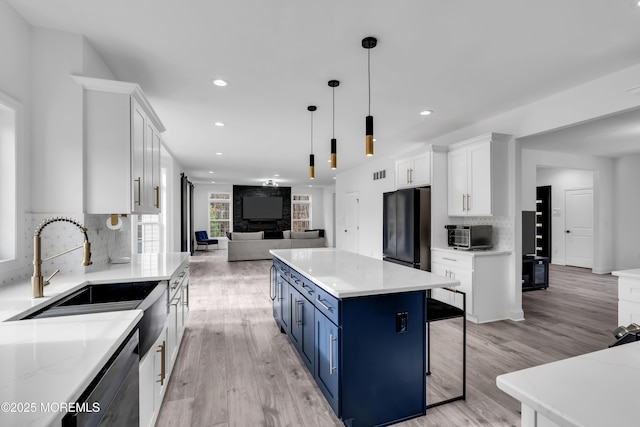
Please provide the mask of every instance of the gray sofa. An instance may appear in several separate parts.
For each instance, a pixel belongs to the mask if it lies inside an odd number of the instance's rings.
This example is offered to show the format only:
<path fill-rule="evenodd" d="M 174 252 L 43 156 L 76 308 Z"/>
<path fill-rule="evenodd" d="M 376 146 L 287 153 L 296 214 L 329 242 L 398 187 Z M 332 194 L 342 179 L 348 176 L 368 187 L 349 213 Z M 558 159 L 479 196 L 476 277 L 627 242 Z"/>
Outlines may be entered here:
<path fill-rule="evenodd" d="M 265 238 L 265 234 L 263 231 L 257 232 L 234 232 L 230 233 L 228 244 L 228 261 L 260 260 L 271 259 L 270 249 L 284 249 L 325 247 L 326 244 L 325 237 L 320 237 L 320 233 L 317 229 L 312 231 L 300 232 L 283 231 L 283 238 Z"/>

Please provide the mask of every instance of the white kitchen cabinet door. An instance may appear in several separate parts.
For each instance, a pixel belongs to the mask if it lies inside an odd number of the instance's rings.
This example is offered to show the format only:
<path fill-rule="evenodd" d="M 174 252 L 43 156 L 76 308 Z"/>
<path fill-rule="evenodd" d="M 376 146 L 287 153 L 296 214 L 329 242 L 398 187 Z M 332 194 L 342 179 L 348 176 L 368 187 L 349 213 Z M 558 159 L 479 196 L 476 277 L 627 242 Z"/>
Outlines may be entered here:
<path fill-rule="evenodd" d="M 452 145 L 448 154 L 448 216 L 499 216 L 508 214 L 508 174 L 507 137 L 499 134 L 490 134 Z"/>
<path fill-rule="evenodd" d="M 146 214 L 156 214 L 160 212 L 160 152 L 161 140 L 160 133 L 165 129 L 137 84 L 78 76 L 72 76 L 76 82 L 84 87 L 85 178 L 84 213 L 99 214 L 127 213 Z"/>
<path fill-rule="evenodd" d="M 448 153 L 448 214 L 451 216 L 462 216 L 466 215 L 466 202 L 468 175 L 467 160 L 467 149 L 459 149 Z"/>
<path fill-rule="evenodd" d="M 141 427 L 149 427 L 151 424 L 154 417 L 154 355 L 147 353 L 140 363 L 139 368 L 139 422 Z"/>
<path fill-rule="evenodd" d="M 492 215 L 492 190 L 491 167 L 507 167 L 507 165 L 492 165 L 491 158 L 491 145 L 488 140 L 487 142 L 475 144 L 468 147 L 467 157 L 468 179 L 467 186 L 468 190 L 467 199 L 467 206 L 466 214 L 473 216 L 487 216 Z"/>
<path fill-rule="evenodd" d="M 396 163 L 396 189 L 427 186 L 431 184 L 431 151 L 426 151 L 411 157 L 399 160 Z"/>

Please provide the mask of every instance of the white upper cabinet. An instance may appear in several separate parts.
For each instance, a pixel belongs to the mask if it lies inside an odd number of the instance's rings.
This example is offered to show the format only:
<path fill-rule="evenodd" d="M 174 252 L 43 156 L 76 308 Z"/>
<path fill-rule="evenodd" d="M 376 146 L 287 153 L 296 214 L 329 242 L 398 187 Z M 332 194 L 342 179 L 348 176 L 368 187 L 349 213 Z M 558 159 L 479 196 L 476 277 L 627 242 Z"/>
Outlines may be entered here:
<path fill-rule="evenodd" d="M 84 201 L 85 213 L 100 214 L 119 213 L 156 214 L 160 213 L 160 156 L 161 134 L 165 129 L 141 90 L 138 84 L 77 76 L 71 76 L 75 81 L 84 87 L 84 118 L 85 178 Z"/>
<path fill-rule="evenodd" d="M 448 154 L 448 216 L 496 216 L 507 215 L 508 211 L 507 200 L 508 187 L 507 136 L 493 133 L 452 145 Z"/>
<path fill-rule="evenodd" d="M 419 154 L 396 161 L 396 189 L 414 187 L 427 186 L 431 184 L 431 150 Z"/>

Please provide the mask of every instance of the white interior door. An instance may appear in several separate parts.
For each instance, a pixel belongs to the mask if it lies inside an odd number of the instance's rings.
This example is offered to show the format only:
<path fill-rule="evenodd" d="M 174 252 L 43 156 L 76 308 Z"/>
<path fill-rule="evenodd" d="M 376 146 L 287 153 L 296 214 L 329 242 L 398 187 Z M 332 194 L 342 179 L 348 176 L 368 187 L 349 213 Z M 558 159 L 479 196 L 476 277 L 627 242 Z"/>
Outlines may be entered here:
<path fill-rule="evenodd" d="M 345 231 L 345 250 L 356 253 L 358 253 L 358 243 L 359 245 L 358 236 L 359 233 L 358 210 L 359 205 L 358 192 L 351 192 L 346 194 L 346 223 L 344 233 Z"/>
<path fill-rule="evenodd" d="M 593 264 L 593 189 L 583 189 L 581 190 L 566 190 L 565 195 L 565 246 L 566 264 L 568 265 L 588 268 L 592 268 Z"/>

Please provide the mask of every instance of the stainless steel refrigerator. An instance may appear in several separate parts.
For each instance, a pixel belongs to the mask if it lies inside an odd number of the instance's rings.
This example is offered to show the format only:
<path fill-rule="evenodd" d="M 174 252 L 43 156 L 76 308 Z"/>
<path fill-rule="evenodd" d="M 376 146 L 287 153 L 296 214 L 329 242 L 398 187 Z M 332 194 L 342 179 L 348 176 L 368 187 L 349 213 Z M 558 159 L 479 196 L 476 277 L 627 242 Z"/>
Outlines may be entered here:
<path fill-rule="evenodd" d="M 431 214 L 431 195 L 430 188 L 412 188 L 383 193 L 383 260 L 423 270 L 430 271 Z"/>

